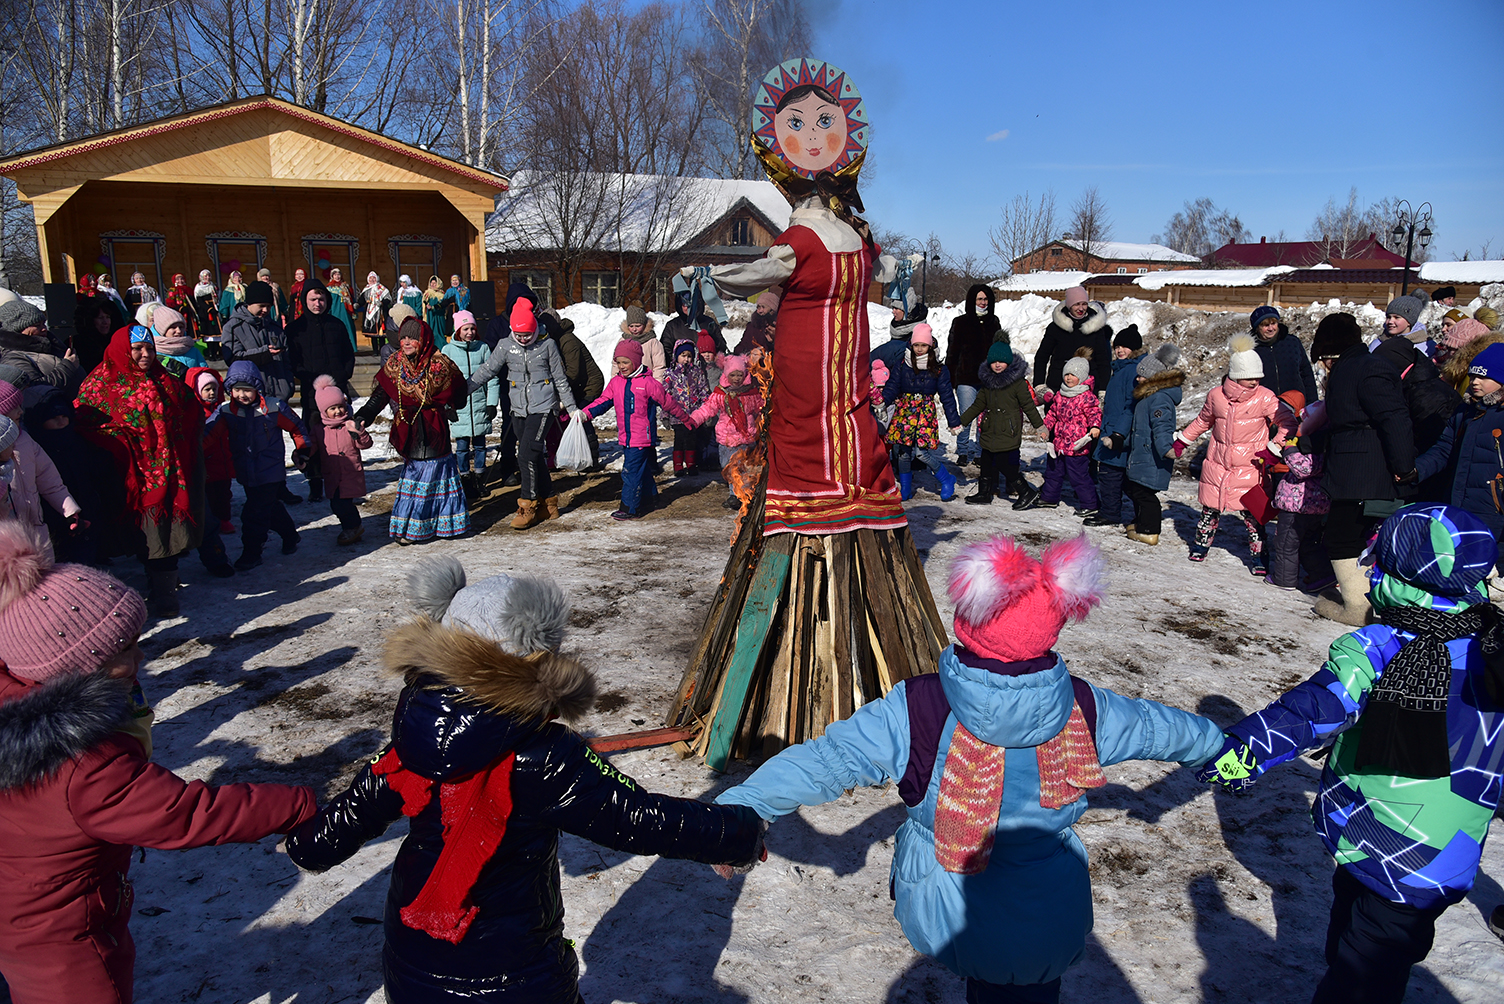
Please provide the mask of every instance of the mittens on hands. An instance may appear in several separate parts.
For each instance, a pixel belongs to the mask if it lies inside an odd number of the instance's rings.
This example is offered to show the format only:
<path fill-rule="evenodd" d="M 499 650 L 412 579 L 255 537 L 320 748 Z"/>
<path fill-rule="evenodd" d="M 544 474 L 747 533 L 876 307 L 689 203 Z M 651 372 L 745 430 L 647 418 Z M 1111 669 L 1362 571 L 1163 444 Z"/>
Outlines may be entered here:
<path fill-rule="evenodd" d="M 1177 438 L 1173 443 L 1171 449 L 1171 453 L 1177 460 L 1183 455 L 1187 444 L 1182 440 Z"/>
<path fill-rule="evenodd" d="M 1197 771 L 1196 778 L 1201 781 L 1220 784 L 1229 791 L 1240 793 L 1252 787 L 1263 769 L 1258 760 L 1240 739 L 1228 734 L 1219 753 L 1210 761 Z"/>

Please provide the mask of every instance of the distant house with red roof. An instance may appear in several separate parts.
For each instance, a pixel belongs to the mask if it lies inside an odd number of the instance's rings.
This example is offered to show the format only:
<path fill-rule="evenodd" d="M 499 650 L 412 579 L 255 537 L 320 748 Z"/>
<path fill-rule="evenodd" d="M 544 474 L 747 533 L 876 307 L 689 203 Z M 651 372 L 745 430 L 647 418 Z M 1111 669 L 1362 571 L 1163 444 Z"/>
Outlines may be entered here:
<path fill-rule="evenodd" d="M 1329 239 L 1293 242 L 1270 242 L 1263 238 L 1257 243 L 1227 243 L 1202 259 L 1211 268 L 1268 268 L 1282 266 L 1305 268 L 1326 264 L 1339 268 L 1387 269 L 1405 267 L 1405 257 L 1388 250 L 1380 243 L 1375 233 L 1360 239 Z"/>

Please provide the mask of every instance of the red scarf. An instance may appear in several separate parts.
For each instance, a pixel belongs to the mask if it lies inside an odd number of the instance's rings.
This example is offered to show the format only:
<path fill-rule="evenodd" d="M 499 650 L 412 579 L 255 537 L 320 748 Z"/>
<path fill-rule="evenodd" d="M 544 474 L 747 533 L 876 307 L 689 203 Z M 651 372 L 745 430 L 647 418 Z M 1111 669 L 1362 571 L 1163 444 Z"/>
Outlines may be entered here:
<path fill-rule="evenodd" d="M 464 938 L 479 909 L 468 900 L 480 872 L 496 850 L 504 836 L 512 807 L 510 780 L 516 754 L 509 752 L 503 759 L 461 781 L 438 783 L 444 846 L 428 879 L 414 900 L 399 912 L 404 925 L 456 945 Z M 385 777 L 389 785 L 403 797 L 403 815 L 414 817 L 430 804 L 436 782 L 406 770 L 394 747 L 372 766 L 373 774 Z"/>
<path fill-rule="evenodd" d="M 116 331 L 104 353 L 103 361 L 85 378 L 76 400 L 79 433 L 111 453 L 124 479 L 127 493 L 127 511 L 141 516 L 148 522 L 193 523 L 188 489 L 200 460 L 204 414 L 200 403 L 187 385 L 154 362 L 150 370 L 143 373 L 130 358 L 130 325 Z"/>

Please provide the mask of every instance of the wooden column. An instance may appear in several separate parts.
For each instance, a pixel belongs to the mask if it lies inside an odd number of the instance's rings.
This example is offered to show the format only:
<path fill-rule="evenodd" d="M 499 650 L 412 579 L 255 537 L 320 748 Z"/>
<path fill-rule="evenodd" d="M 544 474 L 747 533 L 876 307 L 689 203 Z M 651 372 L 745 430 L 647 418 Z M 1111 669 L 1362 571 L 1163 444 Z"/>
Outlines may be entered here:
<path fill-rule="evenodd" d="M 45 223 L 38 223 L 35 228 L 37 236 L 39 256 L 42 273 L 43 283 L 50 283 L 54 281 L 50 254 Z"/>

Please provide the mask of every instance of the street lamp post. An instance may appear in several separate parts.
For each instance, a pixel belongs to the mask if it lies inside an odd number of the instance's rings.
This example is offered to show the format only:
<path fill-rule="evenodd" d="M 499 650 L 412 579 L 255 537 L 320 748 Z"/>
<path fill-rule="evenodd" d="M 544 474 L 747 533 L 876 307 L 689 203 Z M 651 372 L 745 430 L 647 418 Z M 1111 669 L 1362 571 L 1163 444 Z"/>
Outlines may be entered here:
<path fill-rule="evenodd" d="M 1405 262 L 1401 296 L 1407 295 L 1413 249 L 1418 227 L 1422 250 L 1427 248 L 1433 236 L 1431 225 L 1434 221 L 1431 204 L 1427 202 L 1413 210 L 1407 200 L 1401 200 L 1398 207 L 1398 218 L 1391 232 L 1397 243 L 1400 238 L 1406 238 Z"/>
<path fill-rule="evenodd" d="M 940 260 L 940 255 L 936 254 L 932 258 L 927 254 L 922 261 L 922 287 L 921 300 L 927 304 L 927 265 L 932 260 L 938 264 Z"/>

